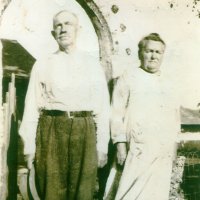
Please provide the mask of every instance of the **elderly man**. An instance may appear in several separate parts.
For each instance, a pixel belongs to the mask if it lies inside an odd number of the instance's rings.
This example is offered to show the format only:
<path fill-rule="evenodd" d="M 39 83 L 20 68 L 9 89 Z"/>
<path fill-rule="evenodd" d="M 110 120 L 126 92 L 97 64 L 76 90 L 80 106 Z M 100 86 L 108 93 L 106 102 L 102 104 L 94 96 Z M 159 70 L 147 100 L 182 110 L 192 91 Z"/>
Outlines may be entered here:
<path fill-rule="evenodd" d="M 21 126 L 19 132 L 24 142 L 24 150 L 29 170 L 34 160 L 39 198 L 49 200 L 79 200 L 92 200 L 96 180 L 97 166 L 102 167 L 107 163 L 107 153 L 109 137 L 109 96 L 105 77 L 98 60 L 76 49 L 76 38 L 79 25 L 76 15 L 67 11 L 61 11 L 54 16 L 52 33 L 59 46 L 59 50 L 47 58 L 37 61 L 33 67 L 30 80 L 25 103 L 25 109 Z"/>
<path fill-rule="evenodd" d="M 160 68 L 166 44 L 157 33 L 151 33 L 142 39 L 139 43 L 139 58 L 141 62 L 141 66 L 131 71 L 125 72 L 118 80 L 114 90 L 112 108 L 112 119 L 111 128 L 113 141 L 117 146 L 118 154 L 117 152 L 118 161 L 121 165 L 125 160 L 125 164 L 118 190 L 115 200 L 168 200 L 169 196 L 170 182 L 172 163 L 175 155 L 176 143 L 176 136 L 180 129 L 179 108 L 178 99 L 173 91 L 174 84 L 170 82 L 170 78 L 161 73 Z M 126 156 L 126 142 L 128 142 L 129 149 L 127 159 Z"/>

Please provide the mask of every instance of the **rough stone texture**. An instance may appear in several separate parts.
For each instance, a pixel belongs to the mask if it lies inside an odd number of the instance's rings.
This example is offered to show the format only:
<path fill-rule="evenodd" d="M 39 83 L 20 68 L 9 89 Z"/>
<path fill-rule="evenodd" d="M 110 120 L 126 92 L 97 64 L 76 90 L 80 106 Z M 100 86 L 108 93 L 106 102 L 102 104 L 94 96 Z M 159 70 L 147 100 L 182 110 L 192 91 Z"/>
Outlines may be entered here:
<path fill-rule="evenodd" d="M 114 14 L 115 12 L 115 14 L 119 11 L 119 7 L 116 5 L 112 5 L 111 9 Z"/>
<path fill-rule="evenodd" d="M 173 167 L 172 171 L 171 184 L 169 200 L 184 200 L 184 197 L 183 192 L 180 188 L 180 184 L 182 183 L 183 172 L 184 170 L 184 166 L 186 158 L 183 156 L 178 156 L 176 160 Z"/>

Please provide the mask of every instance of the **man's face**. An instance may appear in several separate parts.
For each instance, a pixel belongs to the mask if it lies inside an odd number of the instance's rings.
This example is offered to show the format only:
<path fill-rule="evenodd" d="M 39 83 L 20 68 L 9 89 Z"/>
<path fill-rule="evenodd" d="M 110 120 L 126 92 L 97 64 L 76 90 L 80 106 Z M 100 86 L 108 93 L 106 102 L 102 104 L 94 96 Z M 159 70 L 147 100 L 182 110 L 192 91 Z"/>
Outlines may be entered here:
<path fill-rule="evenodd" d="M 159 41 L 147 40 L 145 43 L 143 48 L 141 52 L 141 67 L 146 71 L 150 73 L 155 73 L 159 71 L 163 56 L 165 48 L 164 44 L 163 44 L 160 42 Z"/>
<path fill-rule="evenodd" d="M 65 49 L 66 48 L 69 46 L 74 44 L 76 40 L 76 38 L 78 22 L 76 17 L 70 13 L 66 12 L 60 12 L 62 13 L 58 14 L 54 20 L 54 36 L 60 47 Z"/>

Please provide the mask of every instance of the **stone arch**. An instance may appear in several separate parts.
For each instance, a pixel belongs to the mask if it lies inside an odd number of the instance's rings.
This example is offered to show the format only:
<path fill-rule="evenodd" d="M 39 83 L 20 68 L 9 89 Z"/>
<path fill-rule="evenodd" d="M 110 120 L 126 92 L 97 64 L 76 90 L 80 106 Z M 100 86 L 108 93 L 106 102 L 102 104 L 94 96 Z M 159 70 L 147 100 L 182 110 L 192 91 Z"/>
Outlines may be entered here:
<path fill-rule="evenodd" d="M 113 49 L 113 42 L 111 33 L 108 25 L 106 20 L 104 16 L 96 4 L 93 0 L 76 0 L 82 7 L 85 11 L 89 17 L 95 29 L 96 33 L 98 37 L 100 53 L 100 60 L 105 72 L 107 81 L 109 82 L 112 78 L 112 67 L 111 56 Z"/>

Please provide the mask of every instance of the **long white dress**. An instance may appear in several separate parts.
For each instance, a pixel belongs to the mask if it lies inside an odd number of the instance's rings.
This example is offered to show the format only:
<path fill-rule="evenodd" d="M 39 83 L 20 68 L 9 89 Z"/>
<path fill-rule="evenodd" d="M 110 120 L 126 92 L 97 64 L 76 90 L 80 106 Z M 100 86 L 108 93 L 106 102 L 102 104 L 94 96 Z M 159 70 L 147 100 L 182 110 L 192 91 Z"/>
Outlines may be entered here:
<path fill-rule="evenodd" d="M 115 200 L 168 200 L 169 197 L 170 181 L 172 166 L 172 162 L 174 157 L 176 136 L 180 129 L 179 102 L 177 97 L 178 95 L 174 92 L 175 85 L 171 82 L 169 77 L 165 77 L 161 74 L 150 74 L 139 68 L 134 71 L 126 73 L 119 79 L 115 89 L 114 95 L 113 112 L 114 115 L 121 113 L 123 115 L 121 122 L 117 116 L 113 118 L 112 126 L 111 126 L 114 131 L 117 129 L 124 132 L 130 147 L 116 197 Z M 123 133 L 121 132 L 115 133 L 114 138 L 117 142 L 121 142 L 119 138 L 123 138 Z M 128 103 L 124 106 L 121 106 L 124 102 Z M 124 110 L 126 111 L 119 111 L 119 108 Z M 118 104 L 118 108 L 114 107 Z M 119 129 L 120 126 L 124 128 Z"/>

